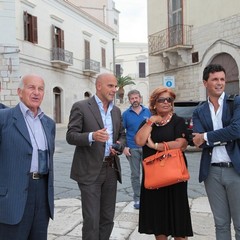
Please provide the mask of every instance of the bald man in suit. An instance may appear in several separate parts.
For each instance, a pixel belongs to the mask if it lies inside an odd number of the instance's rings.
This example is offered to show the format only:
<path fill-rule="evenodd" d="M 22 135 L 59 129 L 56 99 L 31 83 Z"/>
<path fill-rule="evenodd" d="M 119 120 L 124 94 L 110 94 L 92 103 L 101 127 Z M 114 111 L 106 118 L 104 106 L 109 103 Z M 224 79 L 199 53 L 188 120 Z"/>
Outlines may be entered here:
<path fill-rule="evenodd" d="M 119 158 L 117 154 L 118 152 L 112 148 L 112 143 L 119 143 L 122 148 L 125 146 L 125 132 L 122 124 L 121 113 L 120 109 L 112 104 L 117 90 L 117 80 L 115 76 L 109 73 L 99 74 L 96 80 L 96 93 L 93 97 L 75 103 L 72 108 L 69 120 L 68 129 L 66 137 L 68 143 L 76 146 L 71 171 L 71 178 L 78 182 L 81 193 L 83 219 L 82 240 L 108 240 L 110 237 L 114 222 L 113 222 L 115 210 L 117 183 L 117 179 L 121 183 L 121 170 Z"/>

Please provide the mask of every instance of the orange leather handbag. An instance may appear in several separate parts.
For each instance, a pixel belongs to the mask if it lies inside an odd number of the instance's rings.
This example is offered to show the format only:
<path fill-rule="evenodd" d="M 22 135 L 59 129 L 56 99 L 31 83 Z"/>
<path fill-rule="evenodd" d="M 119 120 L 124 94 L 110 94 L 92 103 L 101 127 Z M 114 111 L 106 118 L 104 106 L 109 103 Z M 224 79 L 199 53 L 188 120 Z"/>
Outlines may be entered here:
<path fill-rule="evenodd" d="M 164 142 L 164 146 L 165 150 L 161 152 L 159 151 L 155 154 L 148 157 L 143 160 L 144 175 L 144 184 L 145 188 L 150 189 L 155 189 L 175 184 L 183 181 L 187 181 L 190 177 L 188 170 L 186 166 L 182 151 L 179 149 L 170 149 L 166 142 Z"/>

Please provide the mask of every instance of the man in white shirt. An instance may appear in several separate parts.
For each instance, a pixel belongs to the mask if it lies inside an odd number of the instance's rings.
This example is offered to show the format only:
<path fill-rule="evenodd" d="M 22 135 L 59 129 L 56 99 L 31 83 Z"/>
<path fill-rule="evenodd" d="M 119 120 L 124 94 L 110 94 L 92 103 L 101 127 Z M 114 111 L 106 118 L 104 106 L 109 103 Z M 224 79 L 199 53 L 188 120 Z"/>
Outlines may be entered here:
<path fill-rule="evenodd" d="M 226 75 L 225 70 L 221 65 L 211 64 L 204 69 L 203 76 L 203 83 L 206 88 L 208 96 L 208 101 L 195 110 L 193 114 L 194 134 L 193 141 L 196 146 L 203 148 L 201 159 L 199 177 L 199 182 L 204 181 L 205 187 L 214 218 L 216 231 L 216 240 L 231 240 L 231 220 L 233 221 L 236 239 L 240 240 L 240 152 L 240 148 L 238 142 L 240 135 L 240 97 L 236 97 L 231 101 L 225 94 Z"/>

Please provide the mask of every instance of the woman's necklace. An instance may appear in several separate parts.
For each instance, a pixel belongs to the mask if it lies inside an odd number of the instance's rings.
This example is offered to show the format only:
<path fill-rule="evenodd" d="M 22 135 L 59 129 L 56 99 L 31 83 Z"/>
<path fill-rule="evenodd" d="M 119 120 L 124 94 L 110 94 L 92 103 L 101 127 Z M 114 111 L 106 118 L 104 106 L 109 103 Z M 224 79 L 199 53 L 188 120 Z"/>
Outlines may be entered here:
<path fill-rule="evenodd" d="M 170 122 L 171 119 L 173 115 L 172 113 L 169 114 L 168 115 L 165 120 L 164 118 L 162 121 L 155 123 L 156 126 L 163 126 L 167 124 L 169 122 Z"/>

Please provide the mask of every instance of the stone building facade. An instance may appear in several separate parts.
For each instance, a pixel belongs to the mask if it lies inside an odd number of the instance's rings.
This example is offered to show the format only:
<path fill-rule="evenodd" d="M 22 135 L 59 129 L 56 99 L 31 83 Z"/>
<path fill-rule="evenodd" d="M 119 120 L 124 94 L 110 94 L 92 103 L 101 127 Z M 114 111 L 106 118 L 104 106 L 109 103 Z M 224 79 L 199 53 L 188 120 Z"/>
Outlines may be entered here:
<path fill-rule="evenodd" d="M 35 73 L 40 75 L 44 78 L 46 86 L 45 97 L 42 106 L 45 113 L 53 118 L 58 123 L 67 123 L 71 107 L 74 102 L 81 100 L 94 94 L 95 92 L 95 81 L 97 74 L 104 72 L 113 72 L 113 39 L 118 39 L 118 12 L 115 8 L 114 2 L 110 0 L 95 1 L 95 9 L 105 15 L 91 15 L 91 11 L 83 11 L 88 7 L 81 8 L 81 2 L 87 2 L 82 0 L 75 1 L 61 0 L 3 0 L 0 4 L 0 26 L 1 30 L 0 41 L 0 101 L 8 106 L 15 106 L 18 102 L 17 89 L 20 77 L 25 74 L 31 73 Z M 101 10 L 105 8 L 106 12 Z"/>
<path fill-rule="evenodd" d="M 225 0 L 216 0 L 210 1 L 206 0 L 198 1 L 176 0 L 166 0 L 162 1 L 154 0 L 148 0 L 148 32 L 149 36 L 148 40 L 149 50 L 149 83 L 150 91 L 160 85 L 165 85 L 164 79 L 170 77 L 175 84 L 174 91 L 176 92 L 178 100 L 206 100 L 206 91 L 202 83 L 202 73 L 204 68 L 211 63 L 218 63 L 223 65 L 226 70 L 226 79 L 227 77 L 226 92 L 229 94 L 239 94 L 239 78 L 240 56 L 240 2 L 236 0 L 229 1 Z"/>
<path fill-rule="evenodd" d="M 118 98 L 116 102 L 121 109 L 125 110 L 126 107 L 129 107 L 129 102 L 127 94 L 131 89 L 136 89 L 141 92 L 143 103 L 144 105 L 148 105 L 149 95 L 148 72 L 148 47 L 147 43 L 127 42 L 117 42 L 115 45 L 116 52 L 115 57 L 116 73 L 117 75 L 128 76 L 134 81 L 135 85 L 128 85 L 124 87 L 125 92 L 124 97 L 124 102 L 123 106 L 118 104 Z"/>

